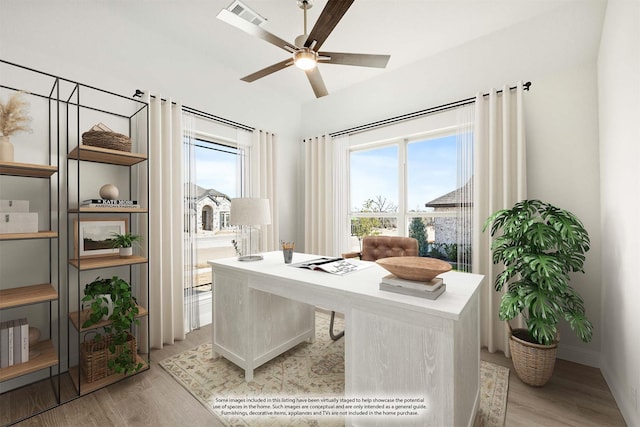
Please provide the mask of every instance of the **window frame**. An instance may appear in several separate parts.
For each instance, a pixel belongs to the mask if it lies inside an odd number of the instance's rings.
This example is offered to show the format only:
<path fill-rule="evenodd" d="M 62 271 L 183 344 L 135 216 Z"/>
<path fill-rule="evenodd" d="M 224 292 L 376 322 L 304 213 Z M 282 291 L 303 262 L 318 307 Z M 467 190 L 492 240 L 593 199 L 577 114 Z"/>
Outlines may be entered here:
<path fill-rule="evenodd" d="M 408 148 L 409 144 L 422 141 L 455 136 L 461 127 L 457 124 L 401 137 L 396 137 L 383 140 L 359 143 L 351 145 L 348 150 L 349 162 L 349 177 L 351 177 L 351 153 L 366 151 L 392 146 L 398 146 L 398 199 L 396 212 L 380 212 L 364 213 L 353 210 L 351 187 L 349 188 L 348 201 L 349 210 L 347 214 L 347 220 L 350 225 L 355 218 L 396 218 L 396 232 L 397 236 L 409 236 L 409 225 L 412 218 L 417 217 L 425 218 L 446 217 L 457 217 L 457 211 L 444 212 L 426 211 L 411 212 L 408 208 Z"/>

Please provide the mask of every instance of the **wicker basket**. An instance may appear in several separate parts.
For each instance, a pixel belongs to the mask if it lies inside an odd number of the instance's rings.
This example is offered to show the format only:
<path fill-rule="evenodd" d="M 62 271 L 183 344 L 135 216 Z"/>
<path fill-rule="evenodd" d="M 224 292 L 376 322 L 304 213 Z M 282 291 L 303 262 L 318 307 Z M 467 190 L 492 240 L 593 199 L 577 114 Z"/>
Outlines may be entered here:
<path fill-rule="evenodd" d="M 542 345 L 529 342 L 519 338 L 517 335 L 524 334 L 528 334 L 527 329 L 513 329 L 510 337 L 509 344 L 514 367 L 519 378 L 526 384 L 537 387 L 542 386 L 551 378 L 555 365 L 558 341 L 556 340 L 552 345 Z"/>
<path fill-rule="evenodd" d="M 131 151 L 131 138 L 125 135 L 119 133 L 103 131 L 90 130 L 82 134 L 83 144 L 93 146 L 129 152 Z"/>
<path fill-rule="evenodd" d="M 123 348 L 129 347 L 134 356 L 137 352 L 137 345 L 135 337 L 128 333 L 127 343 L 121 345 L 117 345 L 115 353 L 109 352 L 109 346 L 112 343 L 113 335 L 104 335 L 97 340 L 93 339 L 81 343 L 80 354 L 81 368 L 87 382 L 90 383 L 99 380 L 115 373 L 113 370 L 108 368 L 108 361 L 114 359 L 122 353 Z M 84 335 L 86 339 L 88 335 Z"/>

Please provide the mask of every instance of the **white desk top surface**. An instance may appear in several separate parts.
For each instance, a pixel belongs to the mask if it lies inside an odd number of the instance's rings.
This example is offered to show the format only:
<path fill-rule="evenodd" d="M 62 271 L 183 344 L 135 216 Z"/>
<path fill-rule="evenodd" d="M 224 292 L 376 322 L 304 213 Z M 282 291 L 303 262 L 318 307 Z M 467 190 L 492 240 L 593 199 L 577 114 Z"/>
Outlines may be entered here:
<path fill-rule="evenodd" d="M 370 267 L 341 276 L 320 271 L 314 271 L 285 264 L 281 250 L 263 254 L 264 260 L 248 262 L 238 261 L 237 257 L 208 261 L 214 272 L 220 267 L 226 268 L 247 274 L 252 277 L 263 278 L 271 277 L 281 282 L 288 282 L 297 286 L 296 290 L 301 292 L 300 285 L 312 292 L 319 292 L 338 299 L 349 299 L 352 303 L 359 300 L 363 303 L 382 303 L 412 311 L 431 314 L 446 318 L 457 319 L 474 294 L 478 291 L 484 277 L 483 275 L 450 271 L 441 275 L 447 287 L 446 291 L 435 300 L 432 300 L 379 290 L 380 279 L 390 273 L 374 262 Z M 293 253 L 293 263 L 309 260 L 321 257 L 313 254 Z M 269 284 L 252 286 L 253 288 L 269 292 Z"/>

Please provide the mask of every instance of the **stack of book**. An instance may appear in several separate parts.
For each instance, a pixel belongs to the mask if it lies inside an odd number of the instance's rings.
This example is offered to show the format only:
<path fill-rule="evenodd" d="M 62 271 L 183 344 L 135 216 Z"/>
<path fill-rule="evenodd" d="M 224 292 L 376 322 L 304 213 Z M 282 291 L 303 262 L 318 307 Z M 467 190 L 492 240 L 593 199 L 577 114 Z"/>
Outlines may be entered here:
<path fill-rule="evenodd" d="M 135 209 L 141 207 L 136 200 L 120 200 L 98 199 L 89 199 L 81 201 L 81 207 L 96 208 L 128 208 Z"/>
<path fill-rule="evenodd" d="M 26 318 L 21 318 L 7 321 L 0 323 L 0 369 L 29 361 L 29 326 Z"/>
<path fill-rule="evenodd" d="M 380 284 L 380 290 L 388 291 L 408 295 L 429 299 L 437 299 L 446 289 L 446 285 L 441 278 L 434 278 L 433 280 L 426 282 L 412 281 L 398 278 L 397 276 L 391 274 L 382 278 Z"/>

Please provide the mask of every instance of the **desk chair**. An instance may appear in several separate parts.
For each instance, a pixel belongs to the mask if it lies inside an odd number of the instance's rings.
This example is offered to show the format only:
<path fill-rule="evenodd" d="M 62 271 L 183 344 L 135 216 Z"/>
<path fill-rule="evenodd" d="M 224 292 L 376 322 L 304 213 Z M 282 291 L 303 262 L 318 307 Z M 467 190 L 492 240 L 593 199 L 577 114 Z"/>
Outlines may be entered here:
<path fill-rule="evenodd" d="M 375 261 L 383 258 L 405 256 L 419 256 L 419 248 L 418 241 L 414 238 L 398 236 L 365 236 L 362 242 L 362 252 L 351 252 L 343 254 L 343 258 L 359 258 L 366 261 Z M 344 336 L 344 330 L 335 334 L 333 330 L 334 326 L 335 312 L 331 311 L 329 335 L 334 342 Z"/>

